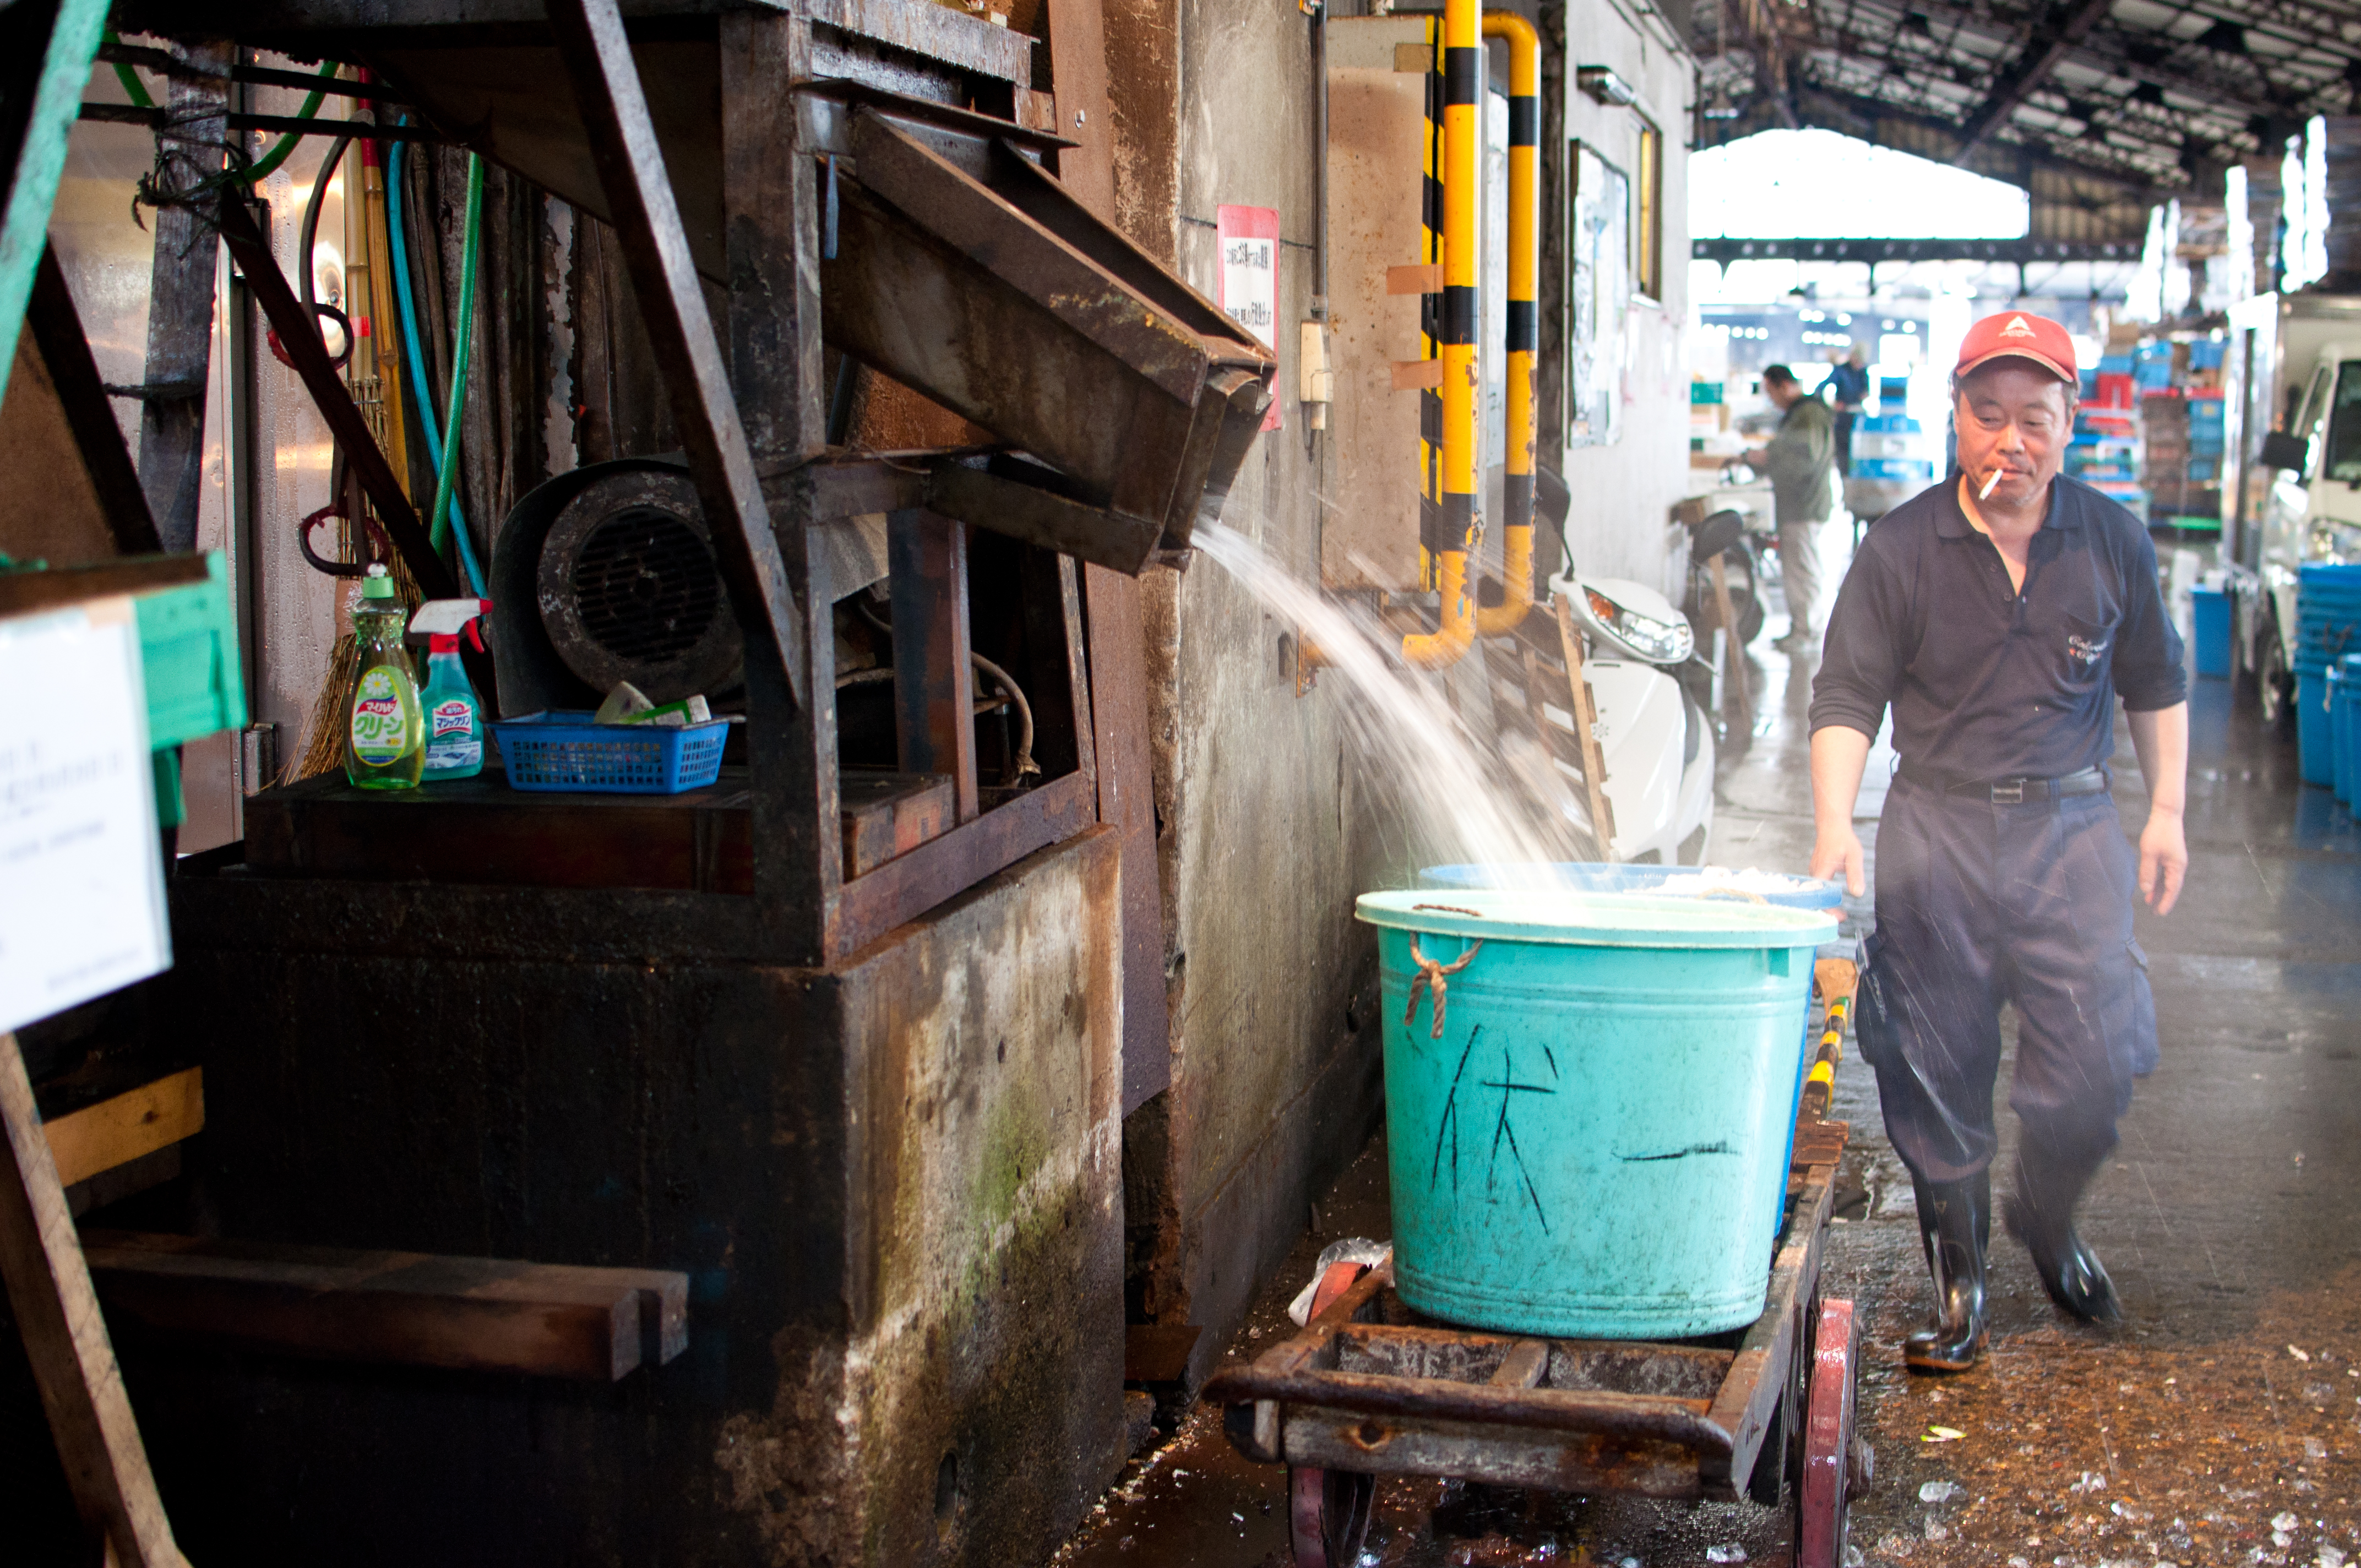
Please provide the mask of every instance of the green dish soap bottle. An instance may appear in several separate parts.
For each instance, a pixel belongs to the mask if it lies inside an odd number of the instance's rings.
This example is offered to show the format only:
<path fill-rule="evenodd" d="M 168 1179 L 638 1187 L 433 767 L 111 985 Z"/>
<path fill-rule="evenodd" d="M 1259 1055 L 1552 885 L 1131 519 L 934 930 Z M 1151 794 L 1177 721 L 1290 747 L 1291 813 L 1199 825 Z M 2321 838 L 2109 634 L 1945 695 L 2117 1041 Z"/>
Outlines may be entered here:
<path fill-rule="evenodd" d="M 479 701 L 461 662 L 457 634 L 431 633 L 427 681 L 421 696 L 428 733 L 423 779 L 429 783 L 474 777 L 481 773 L 485 756 Z"/>
<path fill-rule="evenodd" d="M 425 758 L 425 729 L 412 660 L 402 640 L 407 612 L 383 564 L 369 565 L 352 613 L 358 666 L 347 718 L 344 762 L 350 783 L 361 789 L 408 789 L 419 784 Z"/>

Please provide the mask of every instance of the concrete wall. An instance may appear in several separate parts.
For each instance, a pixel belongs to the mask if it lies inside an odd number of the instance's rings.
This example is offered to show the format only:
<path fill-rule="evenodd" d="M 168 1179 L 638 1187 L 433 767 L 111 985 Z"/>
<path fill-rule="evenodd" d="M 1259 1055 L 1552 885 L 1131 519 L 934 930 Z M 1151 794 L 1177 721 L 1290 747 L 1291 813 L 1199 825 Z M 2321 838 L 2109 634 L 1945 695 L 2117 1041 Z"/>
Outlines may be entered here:
<path fill-rule="evenodd" d="M 183 876 L 175 894 L 179 963 L 157 992 L 180 1043 L 206 1067 L 210 1124 L 193 1159 L 207 1225 L 241 1238 L 683 1269 L 691 1277 L 687 1352 L 610 1386 L 306 1363 L 123 1341 L 126 1372 L 168 1508 L 191 1558 L 385 1563 L 877 1564 L 994 1568 L 1044 1560 L 1117 1470 L 1123 1450 L 1117 859 L 1113 833 L 1098 829 L 1029 859 L 829 970 L 786 970 L 700 957 L 706 946 L 644 919 L 618 946 L 600 895 Z M 0 1453 L 38 1450 L 38 1406 L 12 1403 Z"/>
<path fill-rule="evenodd" d="M 1565 138 L 1579 139 L 1637 180 L 1642 115 L 1664 133 L 1664 297 L 1655 302 L 1635 297 L 1628 320 L 1621 433 L 1614 444 L 1562 449 L 1563 472 L 1576 500 L 1566 526 L 1570 549 L 1585 573 L 1637 579 L 1666 589 L 1675 598 L 1686 531 L 1669 524 L 1668 510 L 1686 492 L 1688 429 L 1686 332 L 1688 318 L 1687 153 L 1695 77 L 1694 61 L 1626 19 L 1628 13 L 1599 0 L 1569 0 L 1562 15 L 1572 65 L 1607 65 L 1639 93 L 1633 107 L 1603 106 L 1575 87 L 1571 67 L 1565 74 L 1556 164 L 1563 180 Z M 1562 184 L 1556 199 L 1560 225 L 1565 200 Z"/>
<path fill-rule="evenodd" d="M 1184 573 L 1154 572 L 1144 581 L 1173 1072 L 1173 1084 L 1126 1124 L 1132 1314 L 1141 1320 L 1202 1325 L 1194 1370 L 1202 1376 L 1306 1220 L 1310 1201 L 1373 1126 L 1378 1103 L 1371 1008 L 1352 999 L 1374 982 L 1373 949 L 1350 922 L 1358 799 L 1329 691 L 1300 696 L 1279 639 L 1293 636 L 1219 566 L 1201 558 Z M 1295 391 L 1295 331 L 1311 308 L 1314 183 L 1310 24 L 1296 8 L 1232 0 L 1113 0 L 1105 14 L 1118 136 L 1116 207 L 1126 229 L 1210 297 L 1216 290 L 1214 216 L 1222 203 L 1269 207 L 1279 213 L 1279 338 L 1284 428 L 1261 436 L 1234 488 L 1223 520 L 1301 578 L 1314 577 L 1330 453 L 1307 434 Z"/>
<path fill-rule="evenodd" d="M 1371 801 L 1344 740 L 1333 685 L 1299 696 L 1278 642 L 1289 632 L 1217 565 L 1201 558 L 1183 574 L 1158 571 L 1145 579 L 1173 1085 L 1126 1124 L 1129 1307 L 1135 1320 L 1202 1325 L 1194 1371 L 1202 1376 L 1308 1217 L 1308 1204 L 1375 1125 L 1380 1104 L 1373 946 L 1351 920 L 1351 899 L 1380 872 Z M 1296 334 L 1311 307 L 1315 178 L 1310 23 L 1296 7 L 1254 0 L 1108 0 L 1105 30 L 1116 126 L 1116 210 L 1126 231 L 1210 296 L 1216 291 L 1214 217 L 1220 204 L 1268 206 L 1279 212 L 1282 430 L 1262 435 L 1222 519 L 1302 580 L 1315 580 L 1337 457 L 1325 440 L 1307 435 L 1295 378 Z M 1690 62 L 1632 33 L 1605 0 L 1574 0 L 1578 61 L 1615 65 L 1666 134 L 1666 300 L 1634 309 L 1623 436 L 1616 445 L 1566 455 L 1566 473 L 1583 504 L 1572 525 L 1586 565 L 1664 582 L 1678 540 L 1666 521 L 1686 473 L 1686 136 Z M 1556 133 L 1591 137 L 1627 169 L 1637 168 L 1637 121 L 1582 100 L 1555 118 Z M 1543 36 L 1565 37 L 1567 20 L 1554 17 Z M 1544 210 L 1563 214 L 1562 188 Z"/>

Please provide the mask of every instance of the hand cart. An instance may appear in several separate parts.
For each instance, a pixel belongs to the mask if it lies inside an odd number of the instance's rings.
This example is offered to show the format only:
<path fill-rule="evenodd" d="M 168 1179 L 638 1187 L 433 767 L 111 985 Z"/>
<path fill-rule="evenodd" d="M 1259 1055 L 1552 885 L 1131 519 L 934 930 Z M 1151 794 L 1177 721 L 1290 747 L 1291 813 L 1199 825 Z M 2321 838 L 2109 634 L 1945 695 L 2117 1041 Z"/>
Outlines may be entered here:
<path fill-rule="evenodd" d="M 1308 1326 L 1245 1365 L 1216 1374 L 1203 1397 L 1224 1407 L 1225 1433 L 1247 1458 L 1290 1465 L 1290 1520 L 1296 1568 L 1353 1568 L 1368 1530 L 1378 1475 L 1422 1475 L 1508 1486 L 1686 1499 L 1752 1500 L 1794 1510 L 1796 1568 L 1839 1568 L 1844 1554 L 1848 1500 L 1868 1487 L 1873 1458 L 1854 1430 L 1858 1335 L 1852 1302 L 1821 1297 L 1820 1263 L 1848 1124 L 1820 1120 L 1826 1094 L 1809 1096 L 1795 1128 L 1787 1206 L 1762 1316 L 1747 1330 L 1687 1343 L 1555 1340 L 1458 1328 L 1422 1317 L 1396 1295 L 1391 1262 L 1334 1265 L 1321 1279 Z M 1827 1032 L 1817 1054 L 1831 1058 L 1851 987 L 1847 963 Z"/>

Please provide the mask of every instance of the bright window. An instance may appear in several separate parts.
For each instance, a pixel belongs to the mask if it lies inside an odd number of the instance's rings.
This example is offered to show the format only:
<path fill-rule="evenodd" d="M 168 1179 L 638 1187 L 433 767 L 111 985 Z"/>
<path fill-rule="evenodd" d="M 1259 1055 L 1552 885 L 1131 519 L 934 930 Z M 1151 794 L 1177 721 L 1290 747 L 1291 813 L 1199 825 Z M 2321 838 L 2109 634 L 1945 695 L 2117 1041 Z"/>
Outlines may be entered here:
<path fill-rule="evenodd" d="M 1663 132 L 1642 120 L 1640 132 L 1637 186 L 1638 213 L 1634 232 L 1633 279 L 1638 291 L 1659 302 L 1664 298 L 1663 214 Z"/>

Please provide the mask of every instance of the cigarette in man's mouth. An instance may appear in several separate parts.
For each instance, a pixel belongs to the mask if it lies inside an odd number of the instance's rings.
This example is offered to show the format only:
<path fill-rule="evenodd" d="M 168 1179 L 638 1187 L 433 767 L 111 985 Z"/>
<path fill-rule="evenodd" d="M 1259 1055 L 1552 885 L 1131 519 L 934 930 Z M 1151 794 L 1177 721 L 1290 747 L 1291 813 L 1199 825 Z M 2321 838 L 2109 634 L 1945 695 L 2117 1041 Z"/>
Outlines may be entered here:
<path fill-rule="evenodd" d="M 1978 494 L 1979 501 L 1988 499 L 2005 472 L 2003 468 L 1996 467 L 1993 470 Z"/>

